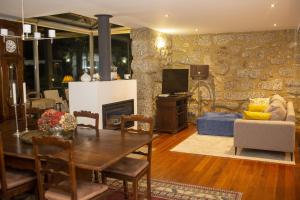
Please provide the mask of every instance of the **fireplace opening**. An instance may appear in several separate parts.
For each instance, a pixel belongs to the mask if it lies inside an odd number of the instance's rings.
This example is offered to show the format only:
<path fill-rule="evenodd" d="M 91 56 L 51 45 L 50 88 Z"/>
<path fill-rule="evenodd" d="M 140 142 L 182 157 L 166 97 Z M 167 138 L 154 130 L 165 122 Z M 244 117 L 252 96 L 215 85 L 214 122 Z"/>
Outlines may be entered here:
<path fill-rule="evenodd" d="M 117 130 L 121 128 L 121 116 L 124 115 L 129 115 L 134 114 L 134 100 L 132 99 L 129 100 L 121 101 L 113 103 L 107 104 L 102 105 L 102 111 L 103 125 L 103 129 L 106 129 Z M 134 122 L 129 122 L 125 124 L 126 127 L 130 127 L 134 126 Z"/>

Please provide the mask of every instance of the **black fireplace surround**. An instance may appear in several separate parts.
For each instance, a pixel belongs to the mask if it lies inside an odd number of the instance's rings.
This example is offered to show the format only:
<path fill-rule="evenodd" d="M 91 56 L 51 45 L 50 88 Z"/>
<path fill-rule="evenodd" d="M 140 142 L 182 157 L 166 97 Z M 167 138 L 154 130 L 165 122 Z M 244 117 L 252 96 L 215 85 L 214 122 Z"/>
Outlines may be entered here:
<path fill-rule="evenodd" d="M 130 99 L 130 100 L 121 101 L 113 103 L 107 104 L 102 105 L 102 113 L 103 125 L 103 129 L 106 129 L 117 130 L 121 128 L 121 116 L 124 115 L 129 115 L 134 114 L 134 99 Z M 134 122 L 129 122 L 124 126 L 129 127 L 134 126 Z"/>

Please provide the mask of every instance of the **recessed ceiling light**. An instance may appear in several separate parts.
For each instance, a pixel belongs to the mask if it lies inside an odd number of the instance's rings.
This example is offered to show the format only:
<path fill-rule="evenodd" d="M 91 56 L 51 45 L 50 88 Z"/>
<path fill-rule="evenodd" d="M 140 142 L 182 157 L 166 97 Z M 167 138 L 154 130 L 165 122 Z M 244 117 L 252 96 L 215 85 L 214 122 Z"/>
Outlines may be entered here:
<path fill-rule="evenodd" d="M 277 24 L 275 23 L 272 25 L 275 27 L 277 27 Z"/>
<path fill-rule="evenodd" d="M 275 4 L 271 4 L 271 8 L 274 8 L 275 6 Z"/>
<path fill-rule="evenodd" d="M 167 14 L 165 14 L 164 17 L 167 18 L 170 16 Z"/>

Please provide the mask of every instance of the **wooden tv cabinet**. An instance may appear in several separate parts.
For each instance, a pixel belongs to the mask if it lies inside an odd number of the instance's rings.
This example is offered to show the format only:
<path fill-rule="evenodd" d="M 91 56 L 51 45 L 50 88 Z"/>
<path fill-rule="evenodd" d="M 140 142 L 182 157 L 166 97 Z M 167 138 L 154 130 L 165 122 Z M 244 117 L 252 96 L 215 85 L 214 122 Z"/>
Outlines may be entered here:
<path fill-rule="evenodd" d="M 177 96 L 161 97 L 157 97 L 156 104 L 156 128 L 158 132 L 166 132 L 175 133 L 183 129 L 187 128 L 188 124 L 187 123 L 187 108 L 188 96 L 186 95 L 179 95 Z"/>

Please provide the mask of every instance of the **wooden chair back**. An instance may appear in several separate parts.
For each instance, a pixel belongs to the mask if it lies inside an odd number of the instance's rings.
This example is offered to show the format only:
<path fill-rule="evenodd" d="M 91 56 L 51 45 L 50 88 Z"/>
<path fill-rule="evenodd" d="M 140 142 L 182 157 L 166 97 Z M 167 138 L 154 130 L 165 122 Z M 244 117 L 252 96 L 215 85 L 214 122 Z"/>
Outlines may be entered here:
<path fill-rule="evenodd" d="M 122 115 L 121 118 L 121 130 L 122 134 L 127 133 L 147 133 L 151 135 L 153 135 L 153 119 L 150 117 L 146 117 L 142 115 Z M 128 121 L 129 122 L 136 122 L 137 124 L 137 128 L 135 129 L 131 127 L 127 128 Z"/>
<path fill-rule="evenodd" d="M 3 143 L 2 138 L 2 134 L 0 131 L 0 175 L 1 189 L 1 193 L 4 194 L 7 192 L 7 187 L 6 176 L 5 163 L 4 158 Z"/>
<path fill-rule="evenodd" d="M 35 137 L 32 138 L 35 160 L 35 167 L 37 176 L 38 184 L 38 188 L 40 200 L 44 199 L 45 190 L 49 188 L 56 188 L 65 191 L 69 192 L 72 200 L 77 200 L 77 186 L 76 179 L 75 166 L 73 162 L 73 147 L 72 142 L 68 140 L 64 140 L 56 137 L 51 137 L 42 137 L 41 138 Z M 67 187 L 61 188 L 58 183 L 64 180 L 68 180 L 70 184 L 68 189 Z M 67 155 L 66 157 L 60 158 L 57 156 L 62 156 L 62 153 Z"/>
<path fill-rule="evenodd" d="M 34 91 L 30 92 L 28 92 L 27 95 L 27 99 L 32 100 L 39 99 L 43 98 L 43 97 L 42 93 L 38 93 Z"/>
<path fill-rule="evenodd" d="M 64 91 L 65 93 L 65 97 L 68 102 L 69 100 L 69 89 L 65 89 Z"/>
<path fill-rule="evenodd" d="M 59 92 L 58 90 L 44 90 L 44 97 L 46 98 L 55 100 L 57 102 L 62 102 L 62 98 L 60 97 Z"/>
<path fill-rule="evenodd" d="M 121 134 L 131 133 L 142 134 L 140 133 L 145 133 L 150 135 L 153 136 L 153 119 L 150 117 L 146 117 L 142 115 L 124 115 L 122 116 L 121 117 Z M 147 145 L 148 147 L 148 149 L 147 153 L 138 150 L 132 153 L 134 154 L 137 154 L 147 156 L 147 159 L 150 163 L 151 161 L 152 147 L 152 143 L 151 143 Z M 127 127 L 126 124 L 129 122 L 136 122 L 137 124 L 137 128 Z"/>
<path fill-rule="evenodd" d="M 95 124 L 94 125 L 88 124 L 77 124 L 77 126 L 87 127 L 96 129 L 97 131 L 99 128 L 99 114 L 97 113 L 93 113 L 89 111 L 74 111 L 73 113 L 77 120 L 78 117 L 83 117 L 93 119 L 95 120 Z"/>

